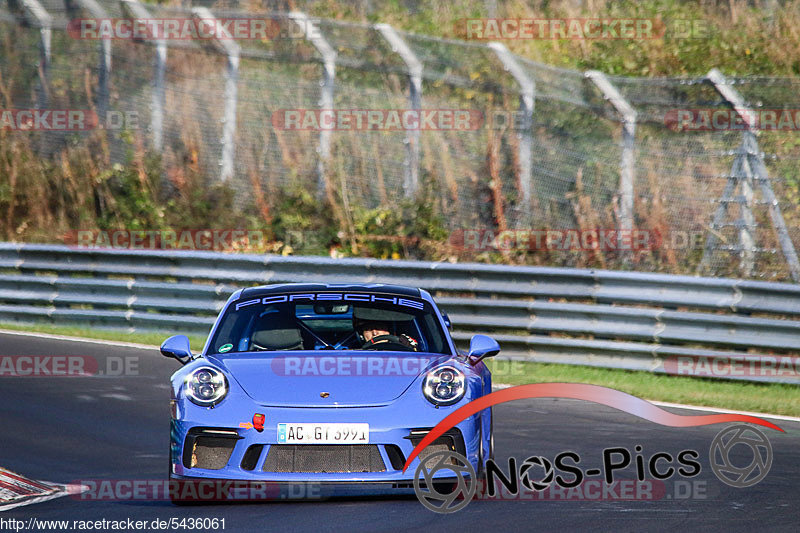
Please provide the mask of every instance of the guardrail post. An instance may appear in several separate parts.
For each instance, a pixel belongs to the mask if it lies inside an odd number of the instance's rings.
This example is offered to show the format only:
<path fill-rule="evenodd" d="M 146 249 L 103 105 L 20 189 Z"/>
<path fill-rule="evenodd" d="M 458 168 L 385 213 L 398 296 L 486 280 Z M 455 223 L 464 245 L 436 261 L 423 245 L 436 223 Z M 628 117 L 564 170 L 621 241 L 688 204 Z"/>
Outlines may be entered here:
<path fill-rule="evenodd" d="M 519 144 L 519 159 L 518 178 L 521 194 L 521 209 L 518 222 L 524 226 L 530 225 L 531 219 L 532 174 L 533 115 L 535 107 L 536 81 L 526 72 L 506 46 L 498 42 L 492 42 L 487 45 L 497 56 L 506 71 L 510 73 L 520 87 L 520 108 L 522 120 L 516 133 Z M 513 122 L 517 127 L 517 121 Z"/>
<path fill-rule="evenodd" d="M 155 39 L 155 59 L 154 64 L 153 91 L 151 99 L 151 121 L 152 145 L 155 150 L 160 151 L 163 146 L 163 130 L 165 99 L 165 88 L 164 84 L 167 54 L 167 47 L 166 42 L 163 38 Z M 123 7 L 128 15 L 133 19 L 140 20 L 152 18 L 144 6 L 136 0 L 122 0 Z M 95 1 L 93 0 L 80 0 L 84 1 Z"/>
<path fill-rule="evenodd" d="M 409 98 L 410 108 L 416 111 L 421 109 L 422 82 L 423 66 L 411 49 L 393 27 L 388 24 L 378 24 L 374 27 L 379 31 L 395 52 L 399 54 L 407 66 L 409 75 Z M 410 130 L 406 130 L 406 155 L 404 181 L 404 194 L 407 198 L 412 197 L 417 193 L 419 182 L 420 128 Z"/>
<path fill-rule="evenodd" d="M 40 36 L 40 61 L 38 69 L 39 79 L 40 84 L 37 93 L 37 100 L 36 104 L 38 109 L 47 109 L 49 98 L 49 85 L 48 81 L 51 58 L 52 17 L 37 0 L 15 0 L 12 4 L 20 11 L 26 22 L 35 27 L 39 28 Z"/>
<path fill-rule="evenodd" d="M 622 126 L 623 140 L 620 167 L 620 182 L 619 186 L 620 194 L 619 229 L 628 232 L 633 231 L 634 207 L 634 167 L 635 161 L 634 156 L 637 113 L 617 89 L 602 72 L 594 70 L 585 72 L 586 77 L 591 80 L 622 117 Z M 630 251 L 624 254 L 626 262 L 630 260 Z"/>
<path fill-rule="evenodd" d="M 228 34 L 225 38 L 216 38 L 210 41 L 215 49 L 225 54 L 227 59 L 224 96 L 223 129 L 221 142 L 222 146 L 220 181 L 224 182 L 233 176 L 234 170 L 235 139 L 236 127 L 238 71 L 241 51 L 240 46 L 234 42 L 231 35 L 223 27 L 221 23 L 215 23 L 215 27 Z M 192 13 L 194 18 L 199 19 L 213 20 L 216 18 L 207 7 L 194 7 Z"/>
<path fill-rule="evenodd" d="M 99 52 L 98 75 L 98 86 L 96 108 L 101 124 L 105 124 L 109 105 L 110 92 L 109 88 L 111 71 L 111 41 L 108 39 L 100 39 L 98 43 Z M 104 8 L 95 0 L 68 0 L 67 4 L 71 9 L 75 9 L 76 5 L 86 12 L 99 19 L 107 19 L 108 15 Z"/>
<path fill-rule="evenodd" d="M 752 180 L 757 181 L 764 200 L 769 208 L 769 214 L 793 281 L 800 283 L 800 262 L 793 244 L 789 236 L 780 207 L 771 185 L 766 167 L 756 139 L 756 132 L 753 127 L 751 114 L 746 106 L 743 98 L 728 82 L 724 76 L 718 69 L 714 68 L 708 74 L 706 78 L 720 95 L 731 105 L 743 121 L 747 129 L 743 133 L 741 148 L 736 160 L 743 159 L 739 164 L 744 174 L 743 178 L 736 175 L 737 161 L 734 161 L 734 168 L 725 189 L 710 229 L 700 269 L 706 268 L 717 241 L 715 232 L 727 212 L 727 201 L 739 181 L 742 185 L 743 192 L 742 219 L 740 226 L 740 244 L 743 250 L 742 263 L 744 272 L 752 271 L 754 243 L 749 231 L 755 222 L 749 207 L 752 202 Z"/>
<path fill-rule="evenodd" d="M 322 56 L 323 64 L 323 76 L 321 84 L 321 94 L 319 104 L 320 109 L 333 109 L 333 101 L 335 85 L 336 52 L 322 35 L 317 25 L 313 23 L 305 13 L 294 11 L 289 14 L 289 18 L 298 25 L 304 36 Z M 317 194 L 319 198 L 325 197 L 327 190 L 325 171 L 325 167 L 330 156 L 331 130 L 327 128 L 320 128 L 318 151 L 317 176 Z"/>

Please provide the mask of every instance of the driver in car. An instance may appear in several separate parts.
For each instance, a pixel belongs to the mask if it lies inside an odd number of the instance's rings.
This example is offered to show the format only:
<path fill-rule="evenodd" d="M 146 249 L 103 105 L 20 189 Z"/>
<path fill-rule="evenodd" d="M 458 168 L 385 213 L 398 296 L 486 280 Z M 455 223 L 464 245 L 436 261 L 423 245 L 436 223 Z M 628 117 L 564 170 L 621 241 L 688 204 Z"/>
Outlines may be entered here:
<path fill-rule="evenodd" d="M 391 343 L 400 344 L 414 351 L 418 351 L 419 347 L 419 343 L 414 339 L 406 334 L 394 335 L 390 333 L 390 326 L 388 322 L 374 321 L 358 321 L 357 327 L 360 337 L 364 342 L 362 349 L 369 349 L 378 344 L 385 343 Z"/>

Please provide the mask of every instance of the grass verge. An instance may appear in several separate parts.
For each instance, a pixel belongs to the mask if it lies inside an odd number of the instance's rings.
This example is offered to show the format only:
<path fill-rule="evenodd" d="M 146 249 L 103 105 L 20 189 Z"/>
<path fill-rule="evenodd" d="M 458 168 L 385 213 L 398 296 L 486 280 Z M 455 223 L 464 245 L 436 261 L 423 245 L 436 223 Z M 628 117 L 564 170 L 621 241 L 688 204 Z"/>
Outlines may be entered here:
<path fill-rule="evenodd" d="M 120 330 L 89 328 L 77 326 L 41 324 L 24 324 L 0 322 L 0 329 L 59 335 L 92 339 L 134 343 L 158 346 L 168 337 L 177 334 L 176 332 L 159 331 L 147 332 L 129 332 Z M 200 351 L 205 343 L 206 337 L 198 335 L 188 335 L 193 351 Z"/>
<path fill-rule="evenodd" d="M 795 385 L 758 383 L 719 379 L 664 375 L 645 372 L 557 364 L 494 360 L 487 363 L 493 372 L 493 382 L 514 385 L 545 382 L 568 382 L 596 384 L 619 390 L 641 398 L 652 400 L 728 409 L 795 416 L 800 416 L 800 387 Z"/>
<path fill-rule="evenodd" d="M 514 385 L 547 382 L 568 382 L 596 384 L 619 390 L 644 399 L 702 406 L 794 416 L 800 416 L 800 386 L 784 384 L 768 384 L 656 374 L 645 372 L 555 364 L 500 360 L 489 360 L 488 364 L 493 373 L 493 382 Z M 94 329 L 77 326 L 4 323 L 0 322 L 0 329 L 43 333 L 103 340 L 130 342 L 157 346 L 175 332 L 129 332 L 107 329 Z M 199 351 L 205 343 L 205 336 L 190 335 L 192 350 Z"/>

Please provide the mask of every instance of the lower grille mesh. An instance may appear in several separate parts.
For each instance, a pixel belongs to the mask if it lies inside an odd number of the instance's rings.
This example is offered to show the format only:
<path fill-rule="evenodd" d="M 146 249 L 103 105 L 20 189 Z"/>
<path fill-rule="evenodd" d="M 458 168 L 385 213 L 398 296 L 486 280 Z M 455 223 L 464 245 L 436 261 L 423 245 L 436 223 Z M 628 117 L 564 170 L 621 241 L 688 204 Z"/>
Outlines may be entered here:
<path fill-rule="evenodd" d="M 264 472 L 330 473 L 375 472 L 382 472 L 386 470 L 385 465 L 377 445 L 271 445 L 263 467 Z"/>
<path fill-rule="evenodd" d="M 425 447 L 419 454 L 419 458 L 421 462 L 425 462 L 425 467 L 430 470 L 436 466 L 437 460 L 433 459 L 426 462 L 425 459 L 431 455 L 439 452 L 452 451 L 453 447 L 447 444 L 438 443 L 434 443 Z M 456 461 L 452 461 L 454 465 Z"/>

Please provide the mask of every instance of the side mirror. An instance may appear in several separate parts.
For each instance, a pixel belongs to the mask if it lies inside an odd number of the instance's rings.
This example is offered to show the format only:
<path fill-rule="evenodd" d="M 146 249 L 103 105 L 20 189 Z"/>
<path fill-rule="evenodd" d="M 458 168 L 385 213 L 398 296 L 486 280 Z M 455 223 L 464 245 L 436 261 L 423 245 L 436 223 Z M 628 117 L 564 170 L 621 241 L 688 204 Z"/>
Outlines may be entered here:
<path fill-rule="evenodd" d="M 447 313 L 442 312 L 442 318 L 446 327 L 449 329 L 452 329 L 452 323 Z"/>
<path fill-rule="evenodd" d="M 473 365 L 476 364 L 486 357 L 491 357 L 496 355 L 500 352 L 500 347 L 496 340 L 486 335 L 477 334 L 472 337 L 470 343 L 470 347 L 468 355 Z"/>
<path fill-rule="evenodd" d="M 162 355 L 176 359 L 184 365 L 189 362 L 192 358 L 190 347 L 190 343 L 188 337 L 184 335 L 175 335 L 165 340 L 162 344 L 160 348 Z"/>

